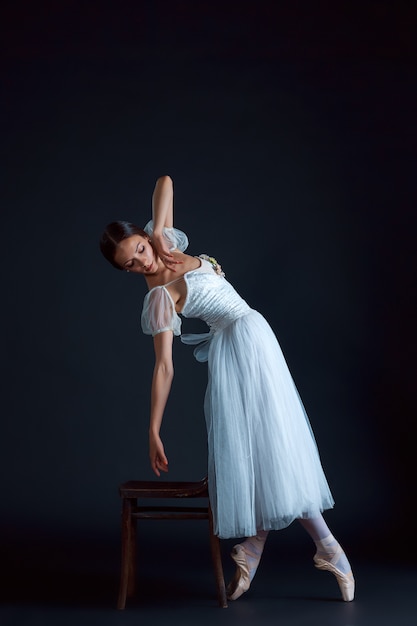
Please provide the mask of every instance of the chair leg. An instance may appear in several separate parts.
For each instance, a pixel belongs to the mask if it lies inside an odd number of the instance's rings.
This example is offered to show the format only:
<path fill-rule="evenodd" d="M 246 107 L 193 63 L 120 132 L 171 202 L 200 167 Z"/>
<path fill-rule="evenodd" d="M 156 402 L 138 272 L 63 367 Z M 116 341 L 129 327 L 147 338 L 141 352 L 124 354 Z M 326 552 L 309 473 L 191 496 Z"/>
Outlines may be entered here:
<path fill-rule="evenodd" d="M 134 573 L 134 566 L 133 564 L 135 556 L 134 552 L 132 549 L 132 537 L 133 521 L 131 516 L 132 504 L 131 500 L 127 498 L 124 498 L 122 508 L 122 542 L 121 565 L 121 572 L 119 592 L 118 603 L 118 610 L 124 610 L 126 603 L 126 599 L 128 592 L 132 592 L 132 576 Z"/>
<path fill-rule="evenodd" d="M 221 608 L 228 608 L 226 593 L 223 570 L 221 557 L 220 542 L 218 537 L 214 533 L 213 518 L 210 504 L 208 509 L 209 523 L 210 545 L 214 570 L 216 582 L 218 599 L 218 603 Z"/>
<path fill-rule="evenodd" d="M 137 520 L 131 517 L 130 524 L 130 536 L 129 559 L 129 579 L 127 591 L 127 597 L 133 596 L 136 586 L 136 578 L 137 556 L 136 552 L 137 530 Z"/>

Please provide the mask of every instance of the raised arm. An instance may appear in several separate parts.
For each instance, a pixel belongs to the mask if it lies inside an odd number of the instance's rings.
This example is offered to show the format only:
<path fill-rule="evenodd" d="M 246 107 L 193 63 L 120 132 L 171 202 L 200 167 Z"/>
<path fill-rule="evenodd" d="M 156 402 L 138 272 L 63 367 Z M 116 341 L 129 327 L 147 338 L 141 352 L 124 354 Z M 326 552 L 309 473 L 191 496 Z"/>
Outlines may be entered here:
<path fill-rule="evenodd" d="M 174 373 L 172 354 L 173 333 L 169 331 L 158 333 L 154 338 L 155 360 L 155 365 L 153 375 L 151 397 L 151 411 L 149 435 L 150 455 L 151 466 L 156 475 L 160 477 L 160 471 L 168 472 L 168 463 L 160 436 L 160 430 L 165 408 L 170 391 Z"/>
<path fill-rule="evenodd" d="M 182 261 L 175 260 L 169 248 L 166 240 L 163 235 L 163 228 L 173 228 L 173 184 L 172 179 L 168 176 L 163 176 L 157 179 L 152 198 L 153 231 L 152 240 L 159 255 L 165 265 L 174 272 L 175 266 Z"/>
<path fill-rule="evenodd" d="M 173 184 L 172 179 L 168 176 L 161 176 L 156 182 L 152 198 L 152 211 L 154 227 L 154 233 L 161 234 L 164 227 L 171 228 L 173 227 Z"/>

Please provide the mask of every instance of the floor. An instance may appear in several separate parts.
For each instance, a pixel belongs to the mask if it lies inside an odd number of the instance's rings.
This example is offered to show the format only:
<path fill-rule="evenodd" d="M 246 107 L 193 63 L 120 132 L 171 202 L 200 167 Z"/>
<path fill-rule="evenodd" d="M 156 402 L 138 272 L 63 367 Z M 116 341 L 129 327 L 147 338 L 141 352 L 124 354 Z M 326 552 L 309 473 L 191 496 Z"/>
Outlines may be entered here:
<path fill-rule="evenodd" d="M 217 608 L 214 581 L 207 546 L 195 537 L 188 541 L 186 536 L 171 534 L 152 538 L 160 548 L 156 550 L 148 544 L 143 546 L 139 563 L 137 594 L 128 603 L 124 612 L 116 609 L 118 582 L 118 546 L 115 541 L 105 545 L 77 542 L 54 543 L 53 550 L 46 551 L 42 541 L 25 552 L 27 556 L 7 568 L 3 566 L 1 587 L 3 599 L 0 609 L 0 626 L 81 626 L 88 625 L 113 626 L 145 624 L 155 626 L 208 624 L 236 626 L 244 623 L 301 626 L 416 626 L 417 622 L 417 568 L 409 564 L 395 565 L 355 558 L 356 598 L 351 604 L 342 602 L 333 575 L 314 569 L 310 554 L 297 553 L 292 556 L 281 551 L 278 557 L 271 549 L 265 557 L 249 592 L 225 609 Z M 225 541 L 224 563 L 226 578 L 233 572 L 227 553 L 229 547 Z"/>

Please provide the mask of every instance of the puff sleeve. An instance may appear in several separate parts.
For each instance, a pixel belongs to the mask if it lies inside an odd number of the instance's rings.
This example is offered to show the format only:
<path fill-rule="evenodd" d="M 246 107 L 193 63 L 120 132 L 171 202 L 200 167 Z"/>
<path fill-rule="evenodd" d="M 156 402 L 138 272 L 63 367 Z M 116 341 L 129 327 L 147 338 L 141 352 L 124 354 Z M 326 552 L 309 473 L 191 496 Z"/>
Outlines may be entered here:
<path fill-rule="evenodd" d="M 142 331 L 146 334 L 154 336 L 159 333 L 167 331 L 172 331 L 175 336 L 181 335 L 181 320 L 175 309 L 174 303 L 167 289 L 163 286 L 159 286 L 152 289 L 145 297 L 143 307 L 141 318 Z"/>
<path fill-rule="evenodd" d="M 163 230 L 163 234 L 168 243 L 170 251 L 177 249 L 183 252 L 188 248 L 189 242 L 187 235 L 182 231 L 178 229 L 174 228 L 166 228 L 166 226 Z M 151 219 L 144 228 L 145 231 L 151 238 L 153 233 L 153 222 Z"/>

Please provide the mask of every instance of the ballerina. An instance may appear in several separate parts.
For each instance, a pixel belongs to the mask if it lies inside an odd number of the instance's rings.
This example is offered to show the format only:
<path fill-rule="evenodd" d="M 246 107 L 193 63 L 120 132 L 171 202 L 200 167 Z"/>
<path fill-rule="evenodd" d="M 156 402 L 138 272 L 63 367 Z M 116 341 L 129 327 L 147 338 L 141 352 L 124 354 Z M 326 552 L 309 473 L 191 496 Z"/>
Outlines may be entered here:
<path fill-rule="evenodd" d="M 236 565 L 235 575 L 227 587 L 228 599 L 236 600 L 249 589 L 260 561 L 269 531 L 283 529 L 297 519 L 316 544 L 314 563 L 318 569 L 329 571 L 335 575 L 344 601 L 353 601 L 355 584 L 350 564 L 341 546 L 331 533 L 322 515 L 323 510 L 332 508 L 334 503 L 321 463 L 309 421 L 275 335 L 265 319 L 242 299 L 227 280 L 221 267 L 214 258 L 206 255 L 190 256 L 184 252 L 188 246 L 187 236 L 173 225 L 173 184 L 169 175 L 157 179 L 152 198 L 153 219 L 142 229 L 129 222 L 112 222 L 104 231 L 100 243 L 102 254 L 117 269 L 144 276 L 148 289 L 144 302 L 141 320 L 143 332 L 153 337 L 155 356 L 151 393 L 149 444 L 151 466 L 157 477 L 168 470 L 168 461 L 160 435 L 162 421 L 174 374 L 172 356 L 173 336 L 181 336 L 182 342 L 195 346 L 194 354 L 198 361 L 208 362 L 208 382 L 204 405 L 208 437 L 208 473 L 210 501 L 213 512 L 215 534 L 222 538 L 247 537 L 233 547 L 231 556 Z M 182 318 L 199 318 L 207 323 L 210 331 L 202 335 L 181 334 Z"/>

